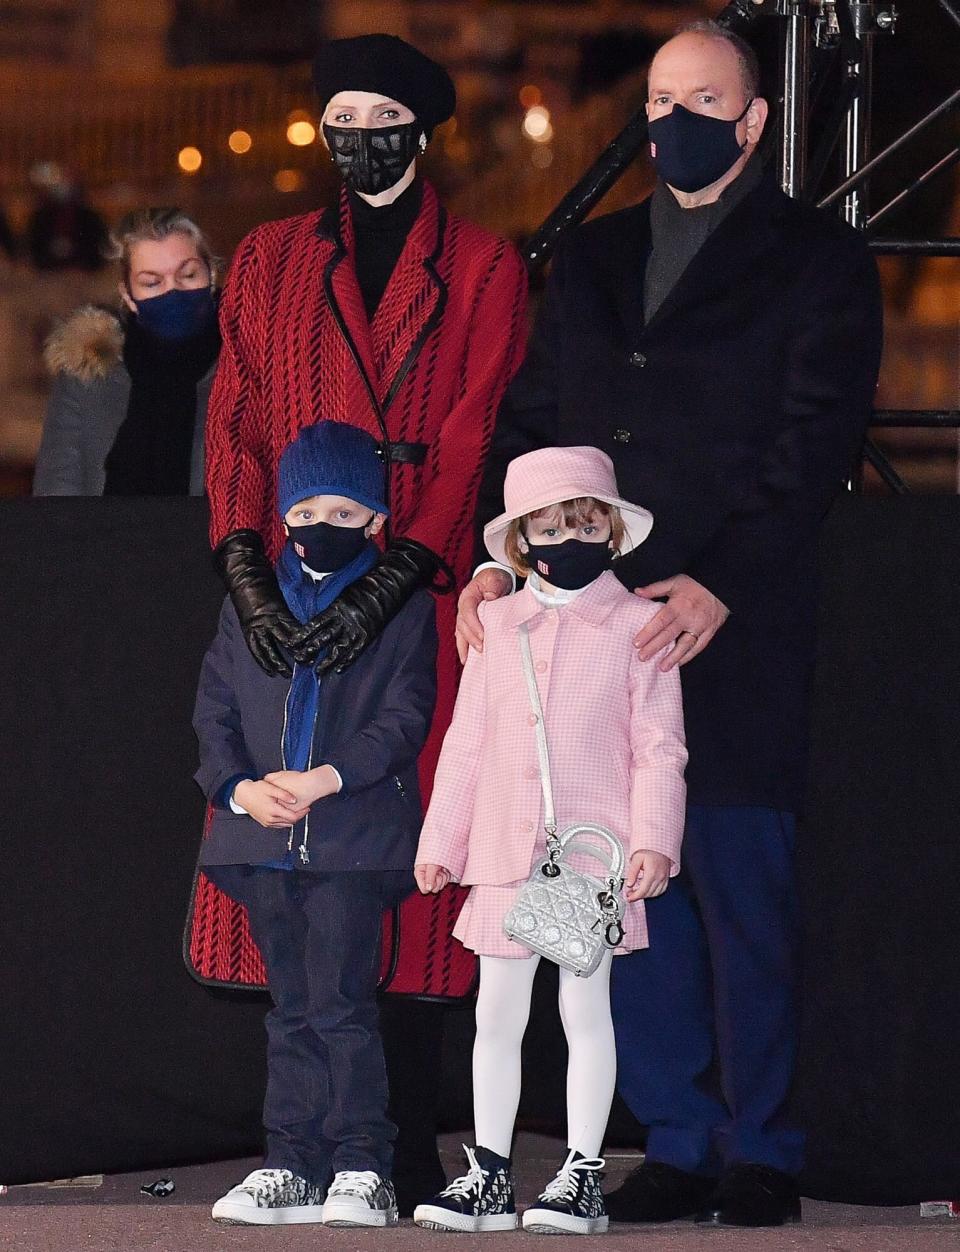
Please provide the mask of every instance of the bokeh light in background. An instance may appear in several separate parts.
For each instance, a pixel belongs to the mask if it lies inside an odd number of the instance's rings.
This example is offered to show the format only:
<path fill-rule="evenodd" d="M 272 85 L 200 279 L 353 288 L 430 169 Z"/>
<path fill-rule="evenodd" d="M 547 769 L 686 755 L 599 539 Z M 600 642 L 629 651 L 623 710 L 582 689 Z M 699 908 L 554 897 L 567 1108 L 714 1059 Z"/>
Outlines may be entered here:
<path fill-rule="evenodd" d="M 278 192 L 289 193 L 301 190 L 305 181 L 303 173 L 297 169 L 285 168 L 277 171 L 273 179 L 273 186 Z"/>
<path fill-rule="evenodd" d="M 534 105 L 527 110 L 522 124 L 522 128 L 525 135 L 534 142 L 544 144 L 549 143 L 553 136 L 553 129 L 549 111 L 541 105 Z"/>
<path fill-rule="evenodd" d="M 314 142 L 317 133 L 313 124 L 306 120 L 296 120 L 289 124 L 286 131 L 287 140 L 294 146 L 303 147 L 308 146 Z"/>
<path fill-rule="evenodd" d="M 198 172 L 203 162 L 203 158 L 199 149 L 193 146 L 186 146 L 181 149 L 178 154 L 177 161 L 179 167 L 184 173 L 191 174 Z"/>
<path fill-rule="evenodd" d="M 247 153 L 252 148 L 252 138 L 248 132 L 241 129 L 232 131 L 228 138 L 228 145 L 231 151 L 239 155 Z"/>
<path fill-rule="evenodd" d="M 520 104 L 526 109 L 542 104 L 542 94 L 540 90 L 537 86 L 528 84 L 522 87 L 518 94 Z"/>

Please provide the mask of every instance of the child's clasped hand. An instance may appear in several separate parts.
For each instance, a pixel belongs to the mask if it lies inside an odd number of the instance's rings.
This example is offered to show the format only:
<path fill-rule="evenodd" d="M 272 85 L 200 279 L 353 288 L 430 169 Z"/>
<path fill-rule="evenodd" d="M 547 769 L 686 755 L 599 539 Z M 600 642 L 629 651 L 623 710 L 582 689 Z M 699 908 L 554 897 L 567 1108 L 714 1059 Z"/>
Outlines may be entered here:
<path fill-rule="evenodd" d="M 339 779 L 330 766 L 323 765 L 307 771 L 282 770 L 268 773 L 261 781 L 245 780 L 237 784 L 233 794 L 237 803 L 262 826 L 272 828 L 289 827 L 305 817 L 312 803 L 339 790 Z"/>
<path fill-rule="evenodd" d="M 415 865 L 414 872 L 416 883 L 421 893 L 426 894 L 439 893 L 451 880 L 451 872 L 445 867 L 440 865 L 427 863 Z"/>
<path fill-rule="evenodd" d="M 669 883 L 671 864 L 670 858 L 662 853 L 650 850 L 639 850 L 630 856 L 624 881 L 625 897 L 629 901 L 653 898 L 664 893 Z"/>

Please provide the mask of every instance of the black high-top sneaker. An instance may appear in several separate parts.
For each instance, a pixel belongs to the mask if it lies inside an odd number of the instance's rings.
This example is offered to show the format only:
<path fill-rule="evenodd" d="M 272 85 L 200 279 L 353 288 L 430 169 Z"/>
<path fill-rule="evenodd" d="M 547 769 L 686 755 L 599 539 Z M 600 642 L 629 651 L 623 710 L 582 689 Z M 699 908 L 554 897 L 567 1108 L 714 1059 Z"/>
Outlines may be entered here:
<path fill-rule="evenodd" d="M 472 1150 L 464 1144 L 469 1169 L 466 1174 L 457 1178 L 429 1203 L 418 1205 L 414 1212 L 414 1223 L 421 1227 L 445 1231 L 468 1232 L 502 1231 L 515 1229 L 517 1225 L 513 1183 L 509 1160 L 479 1145 Z"/>
<path fill-rule="evenodd" d="M 524 1211 L 522 1225 L 525 1231 L 544 1234 L 576 1234 L 587 1235 L 604 1232 L 608 1227 L 608 1218 L 601 1189 L 599 1172 L 605 1165 L 603 1158 L 584 1158 L 578 1151 L 571 1149 L 557 1174 L 541 1194 L 535 1206 Z"/>

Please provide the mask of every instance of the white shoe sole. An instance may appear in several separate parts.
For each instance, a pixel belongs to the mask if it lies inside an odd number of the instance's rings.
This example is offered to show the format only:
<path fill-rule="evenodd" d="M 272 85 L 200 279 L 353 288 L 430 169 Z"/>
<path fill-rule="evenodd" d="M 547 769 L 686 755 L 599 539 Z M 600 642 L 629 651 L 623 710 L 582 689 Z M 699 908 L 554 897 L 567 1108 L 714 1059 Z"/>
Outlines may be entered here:
<path fill-rule="evenodd" d="M 595 1218 L 583 1218 L 543 1209 L 534 1208 L 524 1212 L 522 1220 L 522 1230 L 531 1233 L 554 1235 L 590 1235 L 608 1231 L 609 1219 L 607 1215 Z"/>
<path fill-rule="evenodd" d="M 491 1214 L 481 1215 L 459 1214 L 439 1206 L 425 1204 L 416 1207 L 413 1217 L 414 1223 L 421 1228 L 458 1233 L 476 1233 L 515 1230 L 518 1223 L 517 1214 Z"/>
<path fill-rule="evenodd" d="M 396 1225 L 399 1219 L 397 1209 L 377 1210 L 346 1202 L 341 1204 L 336 1199 L 326 1201 L 322 1209 L 324 1225 L 334 1227 L 362 1227 L 379 1228 Z"/>
<path fill-rule="evenodd" d="M 224 1197 L 215 1204 L 211 1212 L 212 1219 L 218 1223 L 232 1225 L 277 1225 L 323 1223 L 323 1205 L 290 1206 L 281 1208 L 259 1208 L 228 1199 Z"/>

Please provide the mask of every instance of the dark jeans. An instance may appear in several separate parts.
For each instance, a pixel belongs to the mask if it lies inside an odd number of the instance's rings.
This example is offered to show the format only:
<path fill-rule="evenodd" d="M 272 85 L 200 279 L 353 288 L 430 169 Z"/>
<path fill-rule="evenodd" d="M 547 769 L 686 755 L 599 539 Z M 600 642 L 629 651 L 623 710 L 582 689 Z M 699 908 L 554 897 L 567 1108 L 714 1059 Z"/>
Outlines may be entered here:
<path fill-rule="evenodd" d="M 794 874 L 795 816 L 759 807 L 693 807 L 689 809 L 682 853 L 684 869 L 661 897 L 646 901 L 650 949 L 614 960 L 611 993 L 618 1054 L 618 1089 L 636 1118 L 649 1127 L 647 1158 L 708 1175 L 742 1162 L 766 1164 L 795 1175 L 802 1165 L 803 1135 L 784 1121 L 783 1111 L 793 1075 L 797 1040 L 798 922 Z"/>
<path fill-rule="evenodd" d="M 274 1009 L 266 1017 L 268 1075 L 264 1111 L 267 1168 L 286 1168 L 319 1185 L 326 1185 L 334 1171 L 371 1170 L 389 1178 L 396 1127 L 387 1117 L 387 1083 L 376 998 L 382 909 L 395 897 L 396 875 L 373 872 L 310 873 L 253 867 L 231 867 L 230 893 L 246 904 L 252 934 L 264 960 Z"/>

